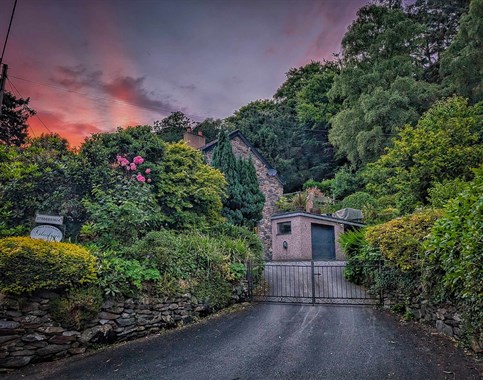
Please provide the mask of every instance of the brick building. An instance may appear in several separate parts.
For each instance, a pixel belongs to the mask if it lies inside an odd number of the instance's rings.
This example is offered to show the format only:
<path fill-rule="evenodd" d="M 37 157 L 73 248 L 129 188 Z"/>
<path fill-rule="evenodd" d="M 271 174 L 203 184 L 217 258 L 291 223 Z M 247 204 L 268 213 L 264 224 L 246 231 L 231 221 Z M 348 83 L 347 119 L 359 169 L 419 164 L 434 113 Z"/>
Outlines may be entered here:
<path fill-rule="evenodd" d="M 246 158 L 251 157 L 256 170 L 260 188 L 265 197 L 265 204 L 262 213 L 262 218 L 258 226 L 258 234 L 262 241 L 265 249 L 265 259 L 270 260 L 271 256 L 272 235 L 271 216 L 275 213 L 276 203 L 283 193 L 283 184 L 276 171 L 270 164 L 258 151 L 238 129 L 230 133 L 228 136 L 230 140 L 234 155 Z M 210 163 L 213 155 L 213 150 L 217 143 L 217 139 L 205 145 L 204 136 L 187 131 L 184 135 L 184 141 L 189 145 L 202 151 L 206 158 L 208 163 Z"/>

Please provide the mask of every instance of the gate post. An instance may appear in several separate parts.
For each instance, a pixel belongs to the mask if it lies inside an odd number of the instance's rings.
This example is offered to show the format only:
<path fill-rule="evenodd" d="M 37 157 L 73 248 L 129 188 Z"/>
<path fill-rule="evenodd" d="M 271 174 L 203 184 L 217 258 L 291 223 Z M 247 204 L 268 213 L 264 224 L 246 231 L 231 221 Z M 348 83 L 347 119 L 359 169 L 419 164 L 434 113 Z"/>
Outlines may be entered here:
<path fill-rule="evenodd" d="M 253 302 L 253 278 L 252 261 L 250 260 L 248 260 L 246 264 L 246 277 L 248 289 L 248 298 L 250 302 Z"/>
<path fill-rule="evenodd" d="M 311 260 L 311 271 L 312 289 L 312 305 L 315 305 L 315 277 L 314 262 L 315 261 Z"/>

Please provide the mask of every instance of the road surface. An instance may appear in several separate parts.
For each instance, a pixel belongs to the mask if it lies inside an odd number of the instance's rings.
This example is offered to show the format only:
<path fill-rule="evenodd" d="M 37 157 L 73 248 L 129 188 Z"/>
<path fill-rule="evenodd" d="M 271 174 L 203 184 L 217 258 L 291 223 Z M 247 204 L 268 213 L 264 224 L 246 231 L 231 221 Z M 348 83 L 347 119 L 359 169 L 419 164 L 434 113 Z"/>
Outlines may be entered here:
<path fill-rule="evenodd" d="M 227 380 L 250 379 L 398 379 L 410 380 L 465 379 L 480 379 L 475 363 L 446 339 L 432 335 L 424 329 L 411 325 L 403 325 L 393 316 L 371 307 L 271 304 L 258 304 L 236 313 L 226 315 L 159 336 L 153 336 L 87 355 L 74 357 L 55 362 L 34 365 L 7 376 L 8 379 L 165 379 L 222 379 Z"/>

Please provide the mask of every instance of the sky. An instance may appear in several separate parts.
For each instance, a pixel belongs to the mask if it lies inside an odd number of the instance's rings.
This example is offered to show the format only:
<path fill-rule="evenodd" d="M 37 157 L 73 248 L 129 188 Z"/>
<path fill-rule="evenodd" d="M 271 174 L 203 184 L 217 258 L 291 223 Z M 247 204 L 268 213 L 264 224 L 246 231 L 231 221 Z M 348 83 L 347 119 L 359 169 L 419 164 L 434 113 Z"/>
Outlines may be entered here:
<path fill-rule="evenodd" d="M 37 136 L 42 133 L 55 132 L 68 139 L 72 146 L 77 146 L 91 133 L 110 132 L 129 125 L 150 124 L 167 116 L 172 112 L 181 111 L 197 122 L 210 118 L 226 118 L 251 101 L 270 98 L 284 81 L 286 72 L 293 67 L 299 67 L 312 61 L 330 60 L 339 51 L 342 38 L 358 11 L 369 0 L 109 0 L 18 0 L 4 59 L 9 68 L 6 88 L 17 96 L 30 97 L 30 106 L 38 112 L 29 122 L 31 134 Z M 0 41 L 3 45 L 14 0 L 0 0 Z"/>

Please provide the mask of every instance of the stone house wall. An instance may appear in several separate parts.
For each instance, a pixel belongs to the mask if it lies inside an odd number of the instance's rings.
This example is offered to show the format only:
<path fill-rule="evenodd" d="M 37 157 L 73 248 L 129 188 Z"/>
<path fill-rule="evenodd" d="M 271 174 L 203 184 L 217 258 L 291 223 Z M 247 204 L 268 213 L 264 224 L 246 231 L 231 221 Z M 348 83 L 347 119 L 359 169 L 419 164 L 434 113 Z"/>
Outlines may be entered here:
<path fill-rule="evenodd" d="M 262 213 L 262 218 L 258 226 L 258 235 L 262 241 L 265 249 L 265 260 L 271 260 L 272 256 L 272 236 L 271 217 L 276 211 L 276 203 L 283 194 L 283 186 L 277 176 L 268 176 L 268 169 L 264 162 L 256 155 L 250 149 L 239 136 L 235 136 L 230 140 L 234 154 L 238 157 L 246 158 L 251 157 L 256 170 L 260 188 L 265 197 L 265 204 Z M 213 149 L 204 153 L 208 163 L 211 163 L 213 153 Z"/>
<path fill-rule="evenodd" d="M 105 344 L 134 339 L 157 333 L 162 330 L 188 324 L 212 312 L 210 308 L 189 294 L 170 299 L 144 296 L 138 299 L 109 300 L 105 302 L 97 316 L 81 330 L 69 329 L 55 322 L 50 313 L 52 299 L 60 297 L 57 292 L 41 291 L 28 298 L 11 297 L 0 294 L 0 373 L 12 369 L 22 367 L 30 363 L 53 360 L 84 353 L 88 347 L 94 344 Z M 247 300 L 247 289 L 245 283 L 234 287 L 232 302 L 242 302 Z"/>

